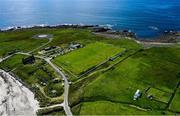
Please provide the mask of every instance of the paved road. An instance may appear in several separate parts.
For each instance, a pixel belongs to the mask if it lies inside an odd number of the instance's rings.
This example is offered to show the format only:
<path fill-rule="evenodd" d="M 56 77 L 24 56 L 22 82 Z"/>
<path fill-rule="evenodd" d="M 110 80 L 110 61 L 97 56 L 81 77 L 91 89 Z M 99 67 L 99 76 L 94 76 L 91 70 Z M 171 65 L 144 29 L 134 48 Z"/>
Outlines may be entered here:
<path fill-rule="evenodd" d="M 66 115 L 71 116 L 72 116 L 72 113 L 70 109 L 68 101 L 69 87 L 69 83 L 64 73 L 56 66 L 49 60 L 51 59 L 45 58 L 47 59 L 43 59 L 48 63 L 49 63 L 50 66 L 64 79 L 64 100 L 63 105 Z"/>
<path fill-rule="evenodd" d="M 19 52 L 14 54 L 19 54 L 28 56 L 32 56 L 32 54 L 28 53 Z M 47 59 L 42 56 L 34 55 L 34 57 L 45 60 L 45 59 Z"/>
<path fill-rule="evenodd" d="M 60 103 L 62 104 L 51 105 L 53 106 L 44 107 L 38 108 L 41 109 L 46 109 L 58 107 L 64 107 L 64 103 Z"/>

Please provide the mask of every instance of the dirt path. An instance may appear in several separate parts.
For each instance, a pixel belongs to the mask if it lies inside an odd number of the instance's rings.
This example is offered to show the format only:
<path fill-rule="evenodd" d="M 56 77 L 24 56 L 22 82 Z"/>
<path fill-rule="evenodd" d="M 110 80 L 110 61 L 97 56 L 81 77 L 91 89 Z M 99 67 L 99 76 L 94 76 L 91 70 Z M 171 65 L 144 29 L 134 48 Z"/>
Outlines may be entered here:
<path fill-rule="evenodd" d="M 29 52 L 27 53 L 32 53 L 39 49 L 44 47 L 50 43 L 52 42 L 53 38 L 49 38 L 49 41 L 46 43 L 36 48 Z"/>

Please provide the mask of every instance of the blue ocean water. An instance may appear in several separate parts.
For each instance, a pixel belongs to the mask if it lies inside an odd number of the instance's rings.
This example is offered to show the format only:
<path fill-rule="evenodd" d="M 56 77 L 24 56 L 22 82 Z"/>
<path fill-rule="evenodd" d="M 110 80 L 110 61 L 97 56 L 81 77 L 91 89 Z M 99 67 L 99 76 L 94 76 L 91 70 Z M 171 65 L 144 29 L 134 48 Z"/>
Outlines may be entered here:
<path fill-rule="evenodd" d="M 11 26 L 18 26 L 40 24 L 47 24 L 51 25 L 67 23 L 74 24 L 91 24 L 112 25 L 112 28 L 116 30 L 129 29 L 137 33 L 140 38 L 148 38 L 152 37 L 157 36 L 166 30 L 172 29 L 176 30 L 180 30 L 180 0 L 0 0 L 0 28 L 5 28 Z"/>

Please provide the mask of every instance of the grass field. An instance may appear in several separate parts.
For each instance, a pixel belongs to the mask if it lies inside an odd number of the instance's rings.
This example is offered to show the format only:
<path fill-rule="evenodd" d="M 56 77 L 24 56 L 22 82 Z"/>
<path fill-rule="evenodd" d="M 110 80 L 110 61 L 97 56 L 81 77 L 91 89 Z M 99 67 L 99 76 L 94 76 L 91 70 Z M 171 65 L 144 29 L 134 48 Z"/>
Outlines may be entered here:
<path fill-rule="evenodd" d="M 165 109 L 165 108 L 167 104 L 160 102 L 148 99 L 146 94 L 146 90 L 150 87 L 155 87 L 160 89 L 171 93 L 174 89 L 179 79 L 176 74 L 179 74 L 180 69 L 180 65 L 178 64 L 180 57 L 179 53 L 180 55 L 179 49 L 175 47 L 170 47 L 172 48 L 153 48 L 142 51 L 122 62 L 113 69 L 105 73 L 100 75 L 97 79 L 82 88 L 78 91 L 81 97 L 80 96 L 81 101 L 83 100 L 88 102 L 89 101 L 97 101 L 101 100 L 117 102 L 124 103 L 132 104 L 145 108 L 156 110 L 161 109 Z M 133 101 L 133 96 L 137 89 L 140 89 L 143 93 L 141 98 L 137 101 Z M 94 110 L 90 109 L 87 109 L 82 113 L 84 114 L 88 114 Z M 114 110 L 112 107 L 109 107 L 109 111 Z M 82 105 L 81 109 L 84 109 Z M 76 94 L 78 93 L 74 94 L 72 95 L 78 95 Z M 90 107 L 86 107 L 84 108 L 88 108 Z"/>
<path fill-rule="evenodd" d="M 38 110 L 37 115 L 39 116 L 46 115 L 50 116 L 51 115 L 57 115 L 55 116 L 59 115 L 57 116 L 61 115 L 65 115 L 65 113 L 63 109 L 63 107 L 56 107 L 52 108 L 46 109 L 48 108 L 44 109 L 42 109 Z"/>
<path fill-rule="evenodd" d="M 157 114 L 155 115 L 161 114 L 161 112 L 155 111 L 150 111 L 142 109 L 135 108 L 125 104 L 118 103 L 114 103 L 107 101 L 99 101 L 95 102 L 87 102 L 83 103 L 81 107 L 82 107 L 79 114 L 82 115 L 88 115 L 86 114 L 91 115 L 134 115 L 132 114 L 141 115 L 150 115 Z"/>
<path fill-rule="evenodd" d="M 55 59 L 55 63 L 59 66 L 62 66 L 71 71 L 75 74 L 77 75 L 96 65 L 97 65 L 102 62 L 115 55 L 124 51 L 125 50 L 124 48 L 120 48 L 112 45 L 113 44 L 107 44 L 99 42 L 97 42 L 95 43 L 89 44 L 85 46 L 85 47 L 78 50 L 72 52 L 66 55 L 58 57 Z"/>
<path fill-rule="evenodd" d="M 148 95 L 152 95 L 154 98 L 153 99 L 163 102 L 168 103 L 169 100 L 171 95 L 173 94 L 169 93 L 153 88 L 150 88 L 147 93 Z"/>
<path fill-rule="evenodd" d="M 3 70 L 9 71 L 17 67 L 22 64 L 22 58 L 26 57 L 22 55 L 16 55 L 12 57 L 7 60 L 4 61 L 0 63 L 0 68 L 5 69 Z"/>
<path fill-rule="evenodd" d="M 24 33 L 20 32 L 21 33 L 16 32 L 12 33 L 14 32 L 9 32 L 5 33 L 0 33 L 0 57 L 7 55 L 7 53 L 9 53 L 15 50 L 27 52 L 32 50 L 40 46 L 49 41 L 48 39 L 33 39 L 31 35 L 25 35 L 28 33 Z"/>
<path fill-rule="evenodd" d="M 0 57 L 7 55 L 7 53 L 17 50 L 27 52 L 32 50 L 42 45 L 47 42 L 48 42 L 48 39 L 36 39 L 32 38 L 34 35 L 39 34 L 53 34 L 54 36 L 54 38 L 50 45 L 54 45 L 61 46 L 62 44 L 66 44 L 72 41 L 84 40 L 97 39 L 97 37 L 91 34 L 90 31 L 86 30 L 64 29 L 26 29 L 22 30 L 18 30 L 9 32 L 0 32 Z M 99 38 L 101 38 L 100 36 Z"/>
<path fill-rule="evenodd" d="M 170 105 L 170 110 L 176 111 L 180 112 L 180 88 L 179 88 L 176 93 L 171 104 Z"/>

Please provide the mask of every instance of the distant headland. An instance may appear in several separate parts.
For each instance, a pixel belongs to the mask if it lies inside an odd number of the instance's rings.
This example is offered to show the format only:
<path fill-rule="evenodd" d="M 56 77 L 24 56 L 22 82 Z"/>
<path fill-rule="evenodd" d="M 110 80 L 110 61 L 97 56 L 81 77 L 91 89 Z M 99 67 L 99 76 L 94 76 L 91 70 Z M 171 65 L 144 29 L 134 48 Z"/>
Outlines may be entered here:
<path fill-rule="evenodd" d="M 63 24 L 51 25 L 39 24 L 41 25 L 37 25 L 21 26 L 8 27 L 6 28 L 0 29 L 0 32 L 6 32 L 18 30 L 31 29 L 39 29 L 43 28 L 52 29 L 54 28 L 59 29 L 65 28 L 82 29 L 89 29 L 94 33 L 100 35 L 101 35 L 112 38 L 124 37 L 128 37 L 135 38 L 137 40 L 145 42 L 154 42 L 171 43 L 176 43 L 180 41 L 180 31 L 176 31 L 172 29 L 170 30 L 164 30 L 164 33 L 159 36 L 152 38 L 145 38 L 147 39 L 137 37 L 136 33 L 130 30 L 113 30 L 110 26 L 106 25 L 98 25 L 80 24 Z"/>

